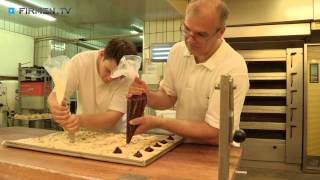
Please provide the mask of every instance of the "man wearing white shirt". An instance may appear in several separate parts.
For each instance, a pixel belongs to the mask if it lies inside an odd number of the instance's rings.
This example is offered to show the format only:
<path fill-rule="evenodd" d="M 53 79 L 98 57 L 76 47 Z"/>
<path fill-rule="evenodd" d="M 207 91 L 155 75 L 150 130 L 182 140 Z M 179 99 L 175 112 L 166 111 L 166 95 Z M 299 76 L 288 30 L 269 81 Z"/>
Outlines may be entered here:
<path fill-rule="evenodd" d="M 148 100 L 147 105 L 156 109 L 167 109 L 176 105 L 177 116 L 175 120 L 167 118 L 162 118 L 154 116 L 146 116 L 129 121 L 132 125 L 139 125 L 135 133 L 142 133 L 150 129 L 157 128 L 168 130 L 196 142 L 202 143 L 217 144 L 218 140 L 220 117 L 220 91 L 214 88 L 220 81 L 221 75 L 231 75 L 236 87 L 234 91 L 234 129 L 239 129 L 240 116 L 246 94 L 249 88 L 249 82 L 246 64 L 242 57 L 224 41 L 223 36 L 225 29 L 225 22 L 228 16 L 228 9 L 223 1 L 217 0 L 193 0 L 187 6 L 185 19 L 180 29 L 184 35 L 184 41 L 175 44 L 171 50 L 168 59 L 163 79 L 160 84 L 158 91 L 150 91 L 144 82 L 136 78 L 129 90 L 129 95 L 136 94 L 146 93 Z"/>
<path fill-rule="evenodd" d="M 62 127 L 69 132 L 73 132 L 77 131 L 79 127 L 102 129 L 108 129 L 112 131 L 123 131 L 125 127 L 121 121 L 122 116 L 126 113 L 126 97 L 130 81 L 128 78 L 111 78 L 111 74 L 117 67 L 121 58 L 125 55 L 136 55 L 137 53 L 133 44 L 123 39 L 112 39 L 103 51 L 88 51 L 82 52 L 74 56 L 67 64 L 68 77 L 65 94 L 65 98 L 70 97 L 73 93 L 77 92 L 77 115 L 71 114 L 65 102 L 61 105 L 58 104 L 55 91 L 54 91 L 49 95 L 48 100 L 49 107 L 55 121 Z"/>

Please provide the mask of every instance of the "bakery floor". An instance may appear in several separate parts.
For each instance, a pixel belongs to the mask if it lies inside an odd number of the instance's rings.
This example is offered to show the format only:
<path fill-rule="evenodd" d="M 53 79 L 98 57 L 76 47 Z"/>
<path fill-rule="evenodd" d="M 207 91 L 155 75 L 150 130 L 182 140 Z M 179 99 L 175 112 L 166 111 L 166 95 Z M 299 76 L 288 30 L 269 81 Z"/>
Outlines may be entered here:
<path fill-rule="evenodd" d="M 245 162 L 245 164 L 241 161 L 239 170 L 240 169 L 242 171 L 246 171 L 246 174 L 236 174 L 235 179 L 236 180 L 319 180 L 320 178 L 320 172 L 317 174 L 303 173 L 300 169 L 299 167 L 293 167 L 295 168 L 289 167 L 280 167 L 277 165 L 267 165 L 268 167 L 264 165 L 260 165 L 256 163 L 252 162 Z"/>

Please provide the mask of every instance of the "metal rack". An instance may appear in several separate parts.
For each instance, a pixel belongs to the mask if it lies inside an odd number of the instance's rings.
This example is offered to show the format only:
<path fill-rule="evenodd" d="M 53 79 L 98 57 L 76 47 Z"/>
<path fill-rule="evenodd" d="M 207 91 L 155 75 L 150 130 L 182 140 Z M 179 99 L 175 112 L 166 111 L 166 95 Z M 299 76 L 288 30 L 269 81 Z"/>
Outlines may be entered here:
<path fill-rule="evenodd" d="M 49 112 L 47 102 L 47 98 L 52 88 L 52 84 L 51 77 L 43 67 L 22 67 L 22 63 L 19 63 L 18 70 L 18 87 L 17 106 L 16 113 L 19 114 L 47 113 Z M 14 125 L 30 126 L 31 125 L 33 126 L 37 121 L 15 121 Z M 44 123 L 44 125 L 39 126 L 50 127 L 51 119 L 46 119 L 49 121 Z"/>
<path fill-rule="evenodd" d="M 305 44 L 304 50 L 304 55 L 305 59 L 304 64 L 304 117 L 304 134 L 303 157 L 303 170 L 307 172 L 314 173 L 320 173 L 320 127 L 320 115 L 319 111 L 320 103 L 320 84 L 319 80 L 320 56 L 320 44 L 318 43 L 316 44 Z"/>
<path fill-rule="evenodd" d="M 234 92 L 233 94 L 234 89 L 233 80 L 230 75 L 222 75 L 221 77 L 220 84 L 214 88 L 220 90 L 220 110 L 219 145 L 219 153 L 218 180 L 226 180 L 230 179 L 229 176 L 230 155 L 231 145 L 233 141 L 240 143 L 244 142 L 246 135 L 243 130 L 236 130 L 233 134 L 234 115 L 233 117 L 234 105 Z"/>
<path fill-rule="evenodd" d="M 247 94 L 241 117 L 240 128 L 246 131 L 248 138 L 244 144 L 244 150 L 243 159 L 250 160 L 257 160 L 301 164 L 302 142 L 303 102 L 302 98 L 303 92 L 303 48 L 289 48 L 287 49 L 250 50 L 241 50 L 237 51 L 245 58 L 248 67 L 250 84 L 250 89 Z"/>

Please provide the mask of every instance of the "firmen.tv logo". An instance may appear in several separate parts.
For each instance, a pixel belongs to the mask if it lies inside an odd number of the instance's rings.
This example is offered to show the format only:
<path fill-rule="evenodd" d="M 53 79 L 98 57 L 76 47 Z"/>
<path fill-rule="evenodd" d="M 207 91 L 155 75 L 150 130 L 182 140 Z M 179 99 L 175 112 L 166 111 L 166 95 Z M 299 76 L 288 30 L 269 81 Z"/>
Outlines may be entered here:
<path fill-rule="evenodd" d="M 10 14 L 10 15 L 15 13 L 15 8 L 9 7 L 8 10 L 8 14 Z"/>
<path fill-rule="evenodd" d="M 35 14 L 40 14 L 57 15 L 66 15 L 70 14 L 72 8 L 36 8 L 38 9 L 32 8 L 26 8 L 22 7 L 24 8 L 18 8 L 17 10 L 18 14 L 26 14 L 26 15 L 30 14 L 34 15 Z M 11 15 L 16 13 L 16 9 L 11 7 L 9 7 L 8 10 L 8 14 Z"/>

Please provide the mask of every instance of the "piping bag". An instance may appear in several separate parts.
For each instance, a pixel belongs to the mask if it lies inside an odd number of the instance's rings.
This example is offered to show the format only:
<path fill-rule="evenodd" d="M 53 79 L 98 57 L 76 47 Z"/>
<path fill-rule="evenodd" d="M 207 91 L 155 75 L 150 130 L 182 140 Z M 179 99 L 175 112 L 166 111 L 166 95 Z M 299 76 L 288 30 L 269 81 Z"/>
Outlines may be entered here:
<path fill-rule="evenodd" d="M 111 74 L 111 78 L 127 77 L 132 81 L 136 78 L 134 77 L 139 77 L 139 74 L 138 74 L 141 64 L 141 57 L 136 55 L 126 55 L 121 58 L 119 63 L 115 71 Z"/>
<path fill-rule="evenodd" d="M 43 65 L 44 67 L 48 72 L 52 78 L 55 85 L 55 88 L 56 96 L 58 104 L 62 105 L 63 102 L 66 89 L 67 82 L 68 76 L 67 67 L 67 63 L 69 60 L 70 59 L 66 56 L 56 56 L 58 57 L 49 58 Z M 70 133 L 69 131 L 68 135 L 69 141 L 70 143 L 74 143 L 75 139 L 75 137 L 74 133 Z"/>
<path fill-rule="evenodd" d="M 130 125 L 129 121 L 135 118 L 139 117 L 143 115 L 144 108 L 146 104 L 147 100 L 147 98 L 145 94 L 141 95 L 135 95 L 127 99 L 127 117 L 126 140 L 127 144 L 129 144 L 134 134 L 137 127 L 137 126 Z M 141 59 L 139 56 L 133 55 L 126 55 L 122 57 L 116 70 L 111 74 L 111 78 L 113 78 L 126 77 L 130 79 L 130 85 L 134 80 L 135 78 L 139 76 L 138 72 L 141 64 Z"/>

